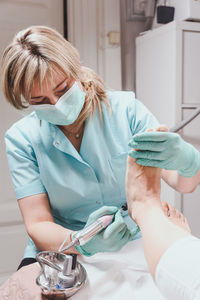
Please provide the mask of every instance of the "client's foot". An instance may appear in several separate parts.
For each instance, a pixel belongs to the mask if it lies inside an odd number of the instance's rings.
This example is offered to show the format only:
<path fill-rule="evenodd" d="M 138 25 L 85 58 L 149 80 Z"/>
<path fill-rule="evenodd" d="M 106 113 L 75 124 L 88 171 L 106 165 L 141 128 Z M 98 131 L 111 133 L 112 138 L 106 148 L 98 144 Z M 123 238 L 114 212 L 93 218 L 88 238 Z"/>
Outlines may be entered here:
<path fill-rule="evenodd" d="M 137 164 L 135 159 L 129 156 L 128 156 L 127 160 L 126 181 L 126 193 L 129 213 L 132 218 L 137 222 L 138 214 L 143 214 L 144 209 L 150 206 L 156 206 L 161 208 L 160 195 L 160 169 L 152 167 L 145 167 Z"/>
<path fill-rule="evenodd" d="M 191 231 L 187 220 L 181 212 L 171 205 L 165 202 L 162 202 L 162 204 L 163 210 L 165 214 L 169 219 L 171 222 L 185 230 L 190 233 L 191 233 Z"/>

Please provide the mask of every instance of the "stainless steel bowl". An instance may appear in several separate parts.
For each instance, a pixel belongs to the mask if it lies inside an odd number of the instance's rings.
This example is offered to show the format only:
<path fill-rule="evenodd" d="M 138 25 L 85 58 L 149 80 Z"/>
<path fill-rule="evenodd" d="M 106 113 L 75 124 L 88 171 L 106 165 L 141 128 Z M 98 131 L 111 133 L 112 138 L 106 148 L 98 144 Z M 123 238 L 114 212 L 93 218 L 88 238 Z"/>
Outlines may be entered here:
<path fill-rule="evenodd" d="M 40 286 L 43 295 L 45 295 L 46 299 L 65 299 L 73 295 L 85 285 L 87 277 L 86 269 L 81 265 L 81 263 L 77 261 L 76 268 L 73 270 L 75 277 L 74 285 L 72 287 L 65 289 L 58 288 L 57 284 L 58 282 L 58 273 L 63 270 L 63 265 L 66 255 L 62 253 L 48 251 L 44 251 L 37 254 L 36 258 L 40 265 L 42 269 L 39 275 L 36 279 L 36 283 Z"/>

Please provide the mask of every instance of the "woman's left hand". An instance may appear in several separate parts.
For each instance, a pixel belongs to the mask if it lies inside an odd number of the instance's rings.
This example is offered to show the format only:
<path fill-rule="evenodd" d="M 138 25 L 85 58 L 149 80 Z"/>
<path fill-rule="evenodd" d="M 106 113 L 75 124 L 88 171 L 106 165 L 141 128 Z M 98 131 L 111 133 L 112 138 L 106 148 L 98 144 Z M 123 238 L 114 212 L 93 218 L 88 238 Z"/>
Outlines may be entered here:
<path fill-rule="evenodd" d="M 129 143 L 130 147 L 140 151 L 130 150 L 129 155 L 134 158 L 135 158 L 137 163 L 144 166 L 149 166 L 161 168 L 168 170 L 177 170 L 179 174 L 185 177 L 191 177 L 195 175 L 200 168 L 200 155 L 199 151 L 195 149 L 192 145 L 184 141 L 179 134 L 169 132 L 153 131 L 145 132 L 135 135 Z"/>

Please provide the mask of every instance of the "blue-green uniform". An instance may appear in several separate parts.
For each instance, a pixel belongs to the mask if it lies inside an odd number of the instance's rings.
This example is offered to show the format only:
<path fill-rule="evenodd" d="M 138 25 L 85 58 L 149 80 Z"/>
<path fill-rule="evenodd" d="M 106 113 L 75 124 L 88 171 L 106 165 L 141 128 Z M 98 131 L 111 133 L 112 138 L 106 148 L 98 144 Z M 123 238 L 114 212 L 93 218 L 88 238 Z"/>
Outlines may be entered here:
<path fill-rule="evenodd" d="M 134 93 L 130 92 L 119 92 L 116 91 L 107 93 L 112 109 L 111 114 L 106 104 L 102 103 L 103 120 L 101 125 L 97 109 L 93 119 L 86 120 L 83 138 L 79 152 L 75 149 L 71 143 L 58 127 L 45 121 L 40 122 L 35 112 L 30 114 L 14 124 L 6 133 L 5 137 L 10 171 L 17 199 L 18 199 L 41 193 L 47 193 L 49 199 L 53 217 L 56 223 L 72 230 L 78 230 L 84 227 L 89 215 L 94 211 L 105 205 L 116 206 L 120 208 L 126 202 L 125 185 L 126 164 L 127 154 L 130 149 L 128 142 L 134 134 L 144 131 L 148 128 L 155 128 L 159 125 L 157 120 L 141 102 L 136 99 Z M 24 257 L 35 257 L 37 250 L 31 238 L 26 249 Z M 134 228 L 135 223 L 130 218 L 126 221 Z"/>

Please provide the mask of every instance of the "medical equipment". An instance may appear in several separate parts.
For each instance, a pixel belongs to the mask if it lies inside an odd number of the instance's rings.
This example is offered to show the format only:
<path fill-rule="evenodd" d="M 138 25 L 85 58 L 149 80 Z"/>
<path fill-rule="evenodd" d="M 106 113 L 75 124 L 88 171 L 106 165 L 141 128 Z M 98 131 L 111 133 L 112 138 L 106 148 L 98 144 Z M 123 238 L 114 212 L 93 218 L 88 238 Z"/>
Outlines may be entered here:
<path fill-rule="evenodd" d="M 36 283 L 40 286 L 43 295 L 48 299 L 54 299 L 54 297 L 65 297 L 61 299 L 69 298 L 82 288 L 86 284 L 87 274 L 85 269 L 80 262 L 76 262 L 73 269 L 73 260 L 76 260 L 76 257 L 70 255 L 66 255 L 62 253 L 55 252 L 49 251 L 43 251 L 37 254 L 36 258 L 40 265 L 42 270 L 39 275 L 36 279 Z"/>
<path fill-rule="evenodd" d="M 127 203 L 124 203 L 121 208 L 122 211 L 127 211 L 128 209 Z"/>
<path fill-rule="evenodd" d="M 105 215 L 96 220 L 95 222 L 79 231 L 76 232 L 73 236 L 73 240 L 64 248 L 63 248 L 65 244 L 68 239 L 69 235 L 68 235 L 59 248 L 58 252 L 61 253 L 65 251 L 74 246 L 79 245 L 83 245 L 89 241 L 91 239 L 98 233 L 104 229 L 111 223 L 113 219 L 113 215 Z"/>
<path fill-rule="evenodd" d="M 169 131 L 172 132 L 176 133 L 177 132 L 187 125 L 188 124 L 200 114 L 200 107 L 197 107 L 195 110 L 189 117 L 182 121 L 177 124 L 170 129 Z"/>

